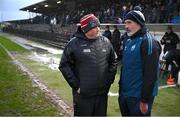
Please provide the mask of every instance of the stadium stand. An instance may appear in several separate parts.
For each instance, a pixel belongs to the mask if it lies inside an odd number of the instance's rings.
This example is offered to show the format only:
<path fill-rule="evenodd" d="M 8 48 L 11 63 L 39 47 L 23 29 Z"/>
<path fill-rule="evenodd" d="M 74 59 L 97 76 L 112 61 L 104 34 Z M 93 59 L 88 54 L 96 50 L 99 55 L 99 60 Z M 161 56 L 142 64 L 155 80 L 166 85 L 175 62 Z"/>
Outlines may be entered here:
<path fill-rule="evenodd" d="M 3 30 L 4 31 L 22 35 L 27 37 L 40 38 L 41 40 L 45 40 L 52 41 L 54 46 L 54 40 L 57 44 L 64 45 L 60 43 L 67 42 L 74 32 L 77 27 L 76 25 L 79 21 L 80 17 L 88 13 L 93 13 L 100 19 L 101 23 L 110 23 L 110 25 L 115 24 L 119 25 L 119 28 L 123 30 L 124 29 L 122 23 L 123 18 L 128 11 L 133 9 L 137 5 L 141 7 L 145 15 L 147 23 L 154 23 L 147 26 L 152 31 L 165 31 L 167 25 L 173 25 L 174 29 L 180 30 L 178 24 L 175 24 L 180 22 L 180 0 L 122 0 L 112 0 L 114 1 L 108 0 L 75 0 L 77 1 L 71 0 L 44 0 L 44 1 L 19 9 L 31 13 L 35 13 L 38 15 L 33 18 L 30 18 L 26 20 L 12 21 L 9 22 L 11 25 L 6 26 Z M 156 24 L 158 23 L 175 23 L 173 24 Z M 61 45 L 60 48 L 64 48 Z"/>
<path fill-rule="evenodd" d="M 107 1 L 101 0 L 79 0 L 75 1 L 71 0 L 60 0 L 62 1 L 54 0 L 45 0 L 45 1 L 23 8 L 20 10 L 32 12 L 41 13 L 47 17 L 51 19 L 54 17 L 58 20 L 58 24 L 62 22 L 66 24 L 67 23 L 77 23 L 82 15 L 86 14 L 90 12 L 96 14 L 103 23 L 108 23 L 106 22 L 112 23 L 116 22 L 117 18 L 119 18 L 123 19 L 124 16 L 128 11 L 133 9 L 133 7 L 138 5 L 142 8 L 142 12 L 144 13 L 147 20 L 147 23 L 170 23 L 172 18 L 175 16 L 179 16 L 180 14 L 180 1 L 178 0 L 125 0 L 127 1 L 121 0 L 112 0 L 114 1 L 106 0 Z M 62 18 L 57 18 L 60 17 Z"/>

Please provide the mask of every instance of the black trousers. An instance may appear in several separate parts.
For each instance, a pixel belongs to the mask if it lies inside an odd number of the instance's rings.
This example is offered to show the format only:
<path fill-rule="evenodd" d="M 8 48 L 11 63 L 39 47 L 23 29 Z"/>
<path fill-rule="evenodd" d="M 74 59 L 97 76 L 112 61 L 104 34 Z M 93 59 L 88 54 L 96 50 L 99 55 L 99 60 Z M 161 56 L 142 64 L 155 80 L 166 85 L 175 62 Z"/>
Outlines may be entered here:
<path fill-rule="evenodd" d="M 178 71 L 180 70 L 180 66 L 179 65 L 177 66 L 174 64 L 172 64 L 172 69 L 171 70 L 172 76 L 175 80 L 176 83 L 178 80 Z"/>
<path fill-rule="evenodd" d="M 74 116 L 106 116 L 107 110 L 107 104 L 108 96 L 106 95 L 95 96 L 91 97 L 85 98 L 79 94 L 75 91 L 73 93 L 73 100 L 74 112 Z"/>

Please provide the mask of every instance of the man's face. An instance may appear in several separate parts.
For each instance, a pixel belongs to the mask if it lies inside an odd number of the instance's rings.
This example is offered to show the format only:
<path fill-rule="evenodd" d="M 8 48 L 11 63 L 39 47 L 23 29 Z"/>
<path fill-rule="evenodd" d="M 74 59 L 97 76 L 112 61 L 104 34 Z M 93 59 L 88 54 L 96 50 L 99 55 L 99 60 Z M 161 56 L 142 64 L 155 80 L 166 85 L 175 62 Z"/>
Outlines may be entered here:
<path fill-rule="evenodd" d="M 90 30 L 86 33 L 85 34 L 88 39 L 97 39 L 97 38 L 99 35 L 100 28 L 98 27 L 96 27 Z"/>
<path fill-rule="evenodd" d="M 126 21 L 125 19 L 125 28 L 127 32 L 128 37 L 129 36 L 132 36 L 134 34 L 139 30 L 140 30 L 141 26 L 135 22 L 131 20 L 127 19 Z"/>

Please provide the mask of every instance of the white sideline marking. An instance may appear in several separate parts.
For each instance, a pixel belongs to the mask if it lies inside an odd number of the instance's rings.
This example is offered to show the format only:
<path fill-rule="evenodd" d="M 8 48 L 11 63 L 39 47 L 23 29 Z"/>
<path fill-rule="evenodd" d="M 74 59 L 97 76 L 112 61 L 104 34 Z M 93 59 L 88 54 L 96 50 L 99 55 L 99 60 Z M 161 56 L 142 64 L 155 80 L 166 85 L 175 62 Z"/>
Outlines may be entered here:
<path fill-rule="evenodd" d="M 111 97 L 115 96 L 119 96 L 119 93 L 114 93 L 110 92 L 109 91 L 108 96 L 113 96 Z"/>
<path fill-rule="evenodd" d="M 176 84 L 172 85 L 167 85 L 161 86 L 158 88 L 159 90 L 162 89 L 172 87 L 176 87 Z"/>
<path fill-rule="evenodd" d="M 176 87 L 176 84 L 172 85 L 167 85 L 161 86 L 158 88 L 159 90 L 171 87 Z M 110 92 L 109 91 L 108 96 L 114 97 L 115 96 L 119 96 L 119 93 L 114 93 Z"/>

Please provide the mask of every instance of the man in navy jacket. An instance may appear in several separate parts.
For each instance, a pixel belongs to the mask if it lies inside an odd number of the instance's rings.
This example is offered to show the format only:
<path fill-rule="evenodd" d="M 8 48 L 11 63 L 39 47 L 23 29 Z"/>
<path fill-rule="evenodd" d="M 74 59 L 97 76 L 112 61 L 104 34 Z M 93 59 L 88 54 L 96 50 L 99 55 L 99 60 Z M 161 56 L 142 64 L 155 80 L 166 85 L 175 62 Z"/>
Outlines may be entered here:
<path fill-rule="evenodd" d="M 146 31 L 145 24 L 145 19 L 143 14 L 138 10 L 132 10 L 126 14 L 124 21 L 125 23 L 125 28 L 127 32 L 122 36 L 124 37 L 123 42 L 123 46 L 121 76 L 119 83 L 119 104 L 121 112 L 123 116 L 150 116 L 151 114 L 151 110 L 154 99 L 154 98 L 157 94 L 158 90 L 158 75 L 159 57 L 161 52 L 161 48 L 160 45 L 154 38 L 151 34 Z"/>

